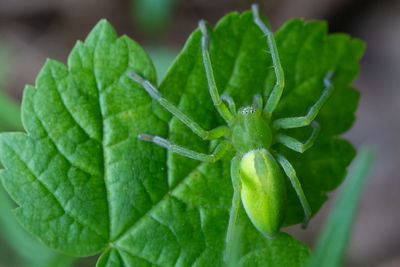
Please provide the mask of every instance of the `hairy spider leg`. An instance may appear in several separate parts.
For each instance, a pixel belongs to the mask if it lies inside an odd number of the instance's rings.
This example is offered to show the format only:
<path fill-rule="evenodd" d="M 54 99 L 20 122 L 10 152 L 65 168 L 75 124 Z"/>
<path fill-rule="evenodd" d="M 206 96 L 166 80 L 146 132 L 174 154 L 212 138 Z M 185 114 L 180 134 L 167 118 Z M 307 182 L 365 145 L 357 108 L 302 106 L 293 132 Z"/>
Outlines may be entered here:
<path fill-rule="evenodd" d="M 277 134 L 276 138 L 277 142 L 278 142 L 293 150 L 297 152 L 302 153 L 309 149 L 311 147 L 312 147 L 318 135 L 320 128 L 320 127 L 317 121 L 312 121 L 310 125 L 312 129 L 312 132 L 309 138 L 303 143 L 292 137 L 284 134 Z"/>
<path fill-rule="evenodd" d="M 197 123 L 168 100 L 162 97 L 162 95 L 151 83 L 135 73 L 130 73 L 130 77 L 135 81 L 142 85 L 149 95 L 154 99 L 162 106 L 166 109 L 194 132 L 198 136 L 205 140 L 210 140 L 219 138 L 226 135 L 229 131 L 229 128 L 225 126 L 221 126 L 216 128 L 209 131 L 205 130 Z"/>
<path fill-rule="evenodd" d="M 167 140 L 163 138 L 158 136 L 154 136 L 146 134 L 139 134 L 138 137 L 140 140 L 151 142 L 156 144 L 167 149 L 173 153 L 179 154 L 179 155 L 200 161 L 213 163 L 220 159 L 230 147 L 230 143 L 227 141 L 223 141 L 219 144 L 217 146 L 212 154 L 206 154 L 194 151 L 190 149 L 174 144 Z"/>
<path fill-rule="evenodd" d="M 280 100 L 283 91 L 284 85 L 284 72 L 280 60 L 273 32 L 270 29 L 261 19 L 259 15 L 259 9 L 257 4 L 253 4 L 251 7 L 254 19 L 254 21 L 267 38 L 267 42 L 270 52 L 272 60 L 274 70 L 276 78 L 276 83 L 272 90 L 264 108 L 264 114 L 270 118 L 273 112 L 277 106 Z"/>
<path fill-rule="evenodd" d="M 222 117 L 230 126 L 234 118 L 232 113 L 229 110 L 221 99 L 219 95 L 217 86 L 215 81 L 209 50 L 209 37 L 206 22 L 203 20 L 199 20 L 199 27 L 202 34 L 201 45 L 203 61 L 207 79 L 209 90 L 210 95 L 212 99 L 214 105 L 216 109 Z"/>
<path fill-rule="evenodd" d="M 313 106 L 311 106 L 305 116 L 294 117 L 282 118 L 278 119 L 273 122 L 273 127 L 275 130 L 282 129 L 297 128 L 307 126 L 313 121 L 318 114 L 323 105 L 324 105 L 331 95 L 333 91 L 333 85 L 331 81 L 334 71 L 329 71 L 325 77 L 324 80 L 325 89 L 324 90 L 320 97 Z"/>
<path fill-rule="evenodd" d="M 227 232 L 226 241 L 226 248 L 224 257 L 226 261 L 231 258 L 230 244 L 234 241 L 232 241 L 235 232 L 236 222 L 238 216 L 238 212 L 240 207 L 241 196 L 240 167 L 240 162 L 241 158 L 237 154 L 231 161 L 231 170 L 230 172 L 232 181 L 233 189 L 232 205 L 230 210 L 230 214 Z"/>
<path fill-rule="evenodd" d="M 301 184 L 298 179 L 294 168 L 290 163 L 283 155 L 276 153 L 274 153 L 275 157 L 278 161 L 280 165 L 281 165 L 285 173 L 289 179 L 291 183 L 293 188 L 294 188 L 302 206 L 304 213 L 304 220 L 302 226 L 304 228 L 306 227 L 309 220 L 310 220 L 312 211 L 311 210 L 310 206 L 304 194 Z"/>

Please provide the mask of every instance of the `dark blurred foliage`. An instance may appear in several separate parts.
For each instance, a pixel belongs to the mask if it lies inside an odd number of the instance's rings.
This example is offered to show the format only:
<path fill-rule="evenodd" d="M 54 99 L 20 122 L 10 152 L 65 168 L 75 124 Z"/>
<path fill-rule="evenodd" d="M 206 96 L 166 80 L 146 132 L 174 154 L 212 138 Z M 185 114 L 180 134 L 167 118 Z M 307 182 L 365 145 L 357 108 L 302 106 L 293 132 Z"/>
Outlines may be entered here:
<path fill-rule="evenodd" d="M 380 0 L 272 0 L 268 1 L 258 1 L 264 13 L 270 20 L 274 31 L 288 19 L 294 17 L 303 17 L 307 19 L 321 19 L 329 21 L 329 32 L 345 32 L 367 41 L 367 51 L 362 61 L 361 74 L 354 84 L 362 93 L 356 122 L 352 130 L 346 135 L 357 147 L 364 142 L 375 144 L 378 152 L 375 168 L 365 191 L 346 261 L 346 266 L 400 266 L 400 216 L 399 209 L 400 167 L 398 163 L 400 156 L 400 120 L 398 116 L 400 112 L 400 33 L 400 1 Z M 0 85 L 2 90 L 19 102 L 25 84 L 32 84 L 46 58 L 53 58 L 65 62 L 69 53 L 77 39 L 83 39 L 100 18 L 107 18 L 117 30 L 119 34 L 127 34 L 141 44 L 150 54 L 157 65 L 160 77 L 165 72 L 169 64 L 182 46 L 188 36 L 197 26 L 197 21 L 202 18 L 206 19 L 212 24 L 228 12 L 247 10 L 254 1 L 244 0 L 194 0 L 190 1 L 176 0 L 87 0 L 83 1 L 75 0 L 0 0 Z M 307 244 L 312 246 L 322 223 L 329 210 L 330 201 L 311 222 L 308 231 L 299 230 L 299 226 L 285 229 Z M 7 101 L 3 103 L 0 98 L 0 130 L 20 128 L 16 106 Z M 23 262 L 11 247 L 3 231 L 0 252 L 0 266 L 21 266 Z M 95 258 L 78 261 L 77 266 L 89 266 L 94 264 Z"/>

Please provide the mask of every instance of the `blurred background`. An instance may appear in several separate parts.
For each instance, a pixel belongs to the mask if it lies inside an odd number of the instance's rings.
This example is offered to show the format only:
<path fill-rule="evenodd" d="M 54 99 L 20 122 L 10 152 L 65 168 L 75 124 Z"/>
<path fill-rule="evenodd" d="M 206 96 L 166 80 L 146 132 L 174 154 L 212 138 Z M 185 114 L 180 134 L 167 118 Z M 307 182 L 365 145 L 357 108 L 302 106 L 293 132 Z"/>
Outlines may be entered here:
<path fill-rule="evenodd" d="M 346 135 L 357 148 L 366 143 L 375 145 L 378 154 L 371 177 L 362 198 L 344 266 L 374 266 L 389 267 L 400 266 L 400 174 L 400 17 L 400 1 L 391 0 L 258 0 L 260 8 L 270 20 L 275 30 L 291 17 L 328 20 L 330 32 L 344 32 L 367 41 L 367 51 L 361 62 L 361 74 L 353 84 L 362 94 L 357 115 L 357 120 L 353 127 Z M 65 63 L 68 55 L 77 39 L 83 40 L 100 18 L 107 18 L 120 34 L 126 34 L 141 44 L 152 57 L 161 78 L 189 35 L 197 26 L 198 19 L 205 18 L 212 24 L 228 12 L 247 10 L 254 1 L 244 0 L 102 0 L 0 0 L 0 131 L 21 129 L 19 118 L 19 105 L 25 84 L 34 84 L 35 78 L 47 58 L 53 58 Z M 75 260 L 55 253 L 42 246 L 15 223 L 10 210 L 14 205 L 0 187 L 0 266 L 94 266 L 96 258 Z M 294 226 L 285 229 L 303 242 L 312 247 L 330 207 L 330 200 L 311 222 L 306 232 Z"/>

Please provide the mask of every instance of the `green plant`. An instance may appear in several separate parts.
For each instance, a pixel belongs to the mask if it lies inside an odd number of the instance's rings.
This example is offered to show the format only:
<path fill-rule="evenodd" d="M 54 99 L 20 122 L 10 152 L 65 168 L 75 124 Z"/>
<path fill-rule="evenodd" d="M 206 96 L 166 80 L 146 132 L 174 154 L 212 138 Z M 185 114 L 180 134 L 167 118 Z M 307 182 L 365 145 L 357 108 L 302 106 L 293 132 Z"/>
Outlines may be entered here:
<path fill-rule="evenodd" d="M 49 246 L 62 252 L 80 257 L 101 253 L 97 266 L 191 266 L 222 266 L 226 235 L 233 192 L 229 171 L 231 152 L 215 163 L 202 163 L 168 152 L 157 146 L 140 141 L 137 136 L 142 133 L 166 137 L 173 142 L 203 153 L 210 153 L 218 144 L 200 139 L 147 95 L 141 85 L 131 80 L 127 74 L 134 72 L 157 85 L 155 70 L 148 56 L 139 45 L 126 36 L 118 38 L 114 29 L 103 19 L 92 31 L 84 42 L 77 42 L 68 59 L 68 66 L 49 59 L 39 74 L 35 86 L 25 87 L 22 108 L 22 121 L 27 133 L 4 133 L 0 135 L 0 158 L 6 169 L 1 172 L 2 181 L 6 189 L 19 206 L 14 212 L 22 225 Z M 334 92 L 319 113 L 317 119 L 321 125 L 321 132 L 313 147 L 302 155 L 278 144 L 274 149 L 287 158 L 294 166 L 314 215 L 327 198 L 325 194 L 340 184 L 356 152 L 349 142 L 337 137 L 352 125 L 359 94 L 349 86 L 359 70 L 358 61 L 364 49 L 363 43 L 342 34 L 326 34 L 326 23 L 316 21 L 305 23 L 298 18 L 286 23 L 275 35 L 277 48 L 285 77 L 285 90 L 272 116 L 272 120 L 305 113 L 319 98 L 322 92 L 321 83 L 328 72 L 333 71 Z M 267 46 L 265 38 L 254 23 L 252 13 L 248 11 L 242 14 L 232 13 L 223 18 L 210 33 L 210 52 L 214 67 L 216 84 L 220 91 L 231 96 L 239 106 L 245 106 L 252 102 L 253 95 L 258 93 L 267 99 L 276 80 L 270 55 L 263 51 Z M 207 89 L 207 81 L 201 54 L 201 33 L 197 29 L 191 36 L 159 86 L 160 92 L 205 129 L 213 129 L 223 121 L 214 111 Z M 241 206 L 236 221 L 240 231 L 234 231 L 241 243 L 235 245 L 237 263 L 244 266 L 305 266 L 309 257 L 308 248 L 286 233 L 280 232 L 275 239 L 267 239 L 253 225 Z M 297 224 L 303 221 L 304 213 L 294 190 L 287 184 L 287 211 L 282 226 Z M 311 135 L 310 128 L 288 129 L 290 135 L 302 141 Z"/>

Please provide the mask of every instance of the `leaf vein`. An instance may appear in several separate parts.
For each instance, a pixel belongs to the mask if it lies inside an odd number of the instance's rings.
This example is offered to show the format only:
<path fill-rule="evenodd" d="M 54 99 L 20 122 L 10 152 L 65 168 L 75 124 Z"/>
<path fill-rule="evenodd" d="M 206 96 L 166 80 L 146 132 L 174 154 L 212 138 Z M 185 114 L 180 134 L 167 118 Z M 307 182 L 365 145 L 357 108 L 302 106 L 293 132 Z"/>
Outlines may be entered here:
<path fill-rule="evenodd" d="M 100 121 L 101 135 L 100 140 L 102 140 L 102 145 L 101 147 L 102 151 L 103 167 L 102 171 L 103 175 L 105 191 L 106 193 L 108 216 L 108 237 L 112 236 L 111 235 L 112 224 L 111 215 L 110 194 L 109 190 L 107 186 L 107 175 L 105 170 L 106 168 L 105 164 L 106 160 L 105 146 L 104 141 L 105 130 L 104 123 L 104 113 L 101 103 L 101 97 L 100 88 L 96 71 L 95 64 L 96 53 L 100 42 L 98 40 L 93 50 L 93 56 L 92 60 L 93 74 L 94 75 L 98 99 L 98 103 L 100 112 L 100 117 L 101 117 Z M 105 31 L 103 29 L 100 34 L 99 39 L 101 40 L 103 37 Z"/>
<path fill-rule="evenodd" d="M 136 254 L 131 251 L 124 248 L 125 247 L 116 246 L 117 249 L 130 255 L 134 257 L 145 261 L 151 264 L 153 265 L 151 266 L 157 266 L 161 267 L 160 265 L 147 259 Z M 123 257 L 121 254 L 120 255 Z M 127 266 L 129 266 L 128 264 Z"/>
<path fill-rule="evenodd" d="M 90 224 L 86 224 L 85 222 L 80 220 L 79 217 L 78 217 L 69 211 L 63 206 L 61 202 L 53 192 L 41 181 L 27 165 L 26 163 L 21 157 L 12 147 L 5 143 L 4 145 L 8 147 L 14 154 L 23 165 L 23 166 L 26 170 L 34 179 L 34 180 L 38 182 L 41 187 L 47 191 L 49 195 L 53 197 L 53 198 L 63 211 L 64 213 L 70 217 L 79 224 L 87 228 L 94 233 L 99 236 L 103 238 L 105 238 L 101 233 L 97 231 L 97 229 L 91 227 Z"/>
<path fill-rule="evenodd" d="M 59 89 L 59 84 L 56 79 L 53 68 L 51 68 L 51 76 L 53 81 L 55 85 L 56 92 L 57 92 L 62 104 L 64 108 L 67 112 L 68 114 L 74 122 L 85 134 L 89 138 L 93 140 L 97 143 L 100 143 L 99 140 L 98 140 L 91 136 L 90 135 L 87 131 L 78 121 L 73 115 L 73 114 L 68 107 Z M 66 78 L 69 76 L 65 77 Z"/>

